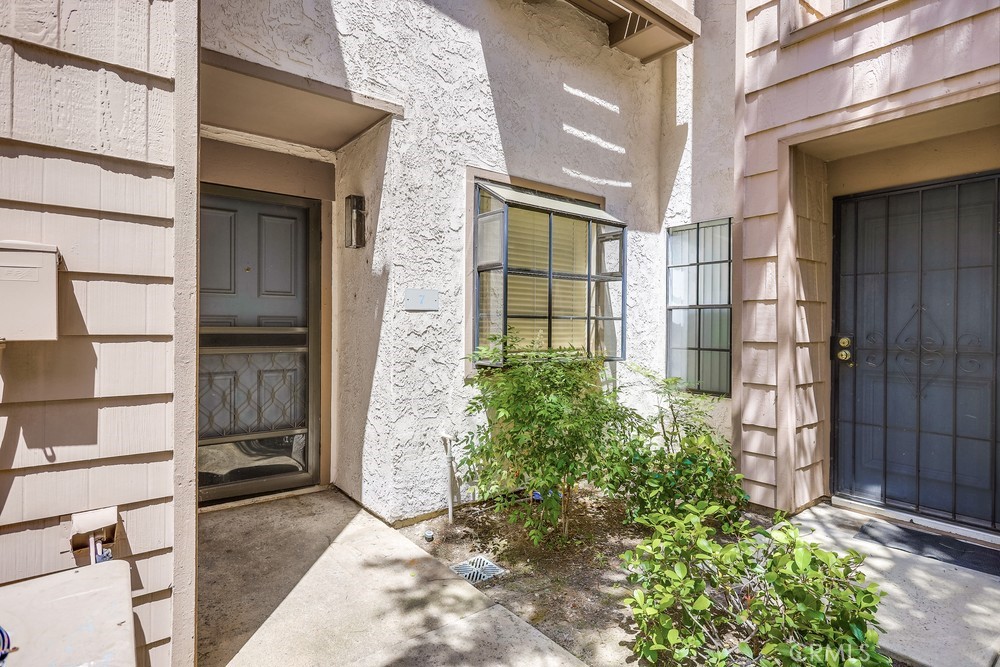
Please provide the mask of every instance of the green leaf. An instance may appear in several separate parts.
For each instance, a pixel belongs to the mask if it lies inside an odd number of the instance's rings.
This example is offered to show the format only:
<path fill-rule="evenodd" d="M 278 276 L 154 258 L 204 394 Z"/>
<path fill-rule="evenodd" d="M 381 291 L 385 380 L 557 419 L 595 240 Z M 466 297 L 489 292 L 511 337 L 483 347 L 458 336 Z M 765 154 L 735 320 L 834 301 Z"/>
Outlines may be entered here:
<path fill-rule="evenodd" d="M 740 642 L 738 649 L 741 653 L 747 657 L 752 659 L 754 656 L 753 651 L 749 645 L 745 642 Z"/>
<path fill-rule="evenodd" d="M 680 635 L 679 631 L 675 628 L 671 628 L 667 634 L 667 640 L 671 646 L 676 645 L 680 640 Z"/>
<path fill-rule="evenodd" d="M 683 563 L 679 562 L 674 565 L 674 571 L 678 577 L 682 579 L 686 577 L 688 571 L 686 565 Z"/>
<path fill-rule="evenodd" d="M 702 594 L 693 604 L 692 606 L 695 610 L 699 611 L 703 611 L 709 608 L 712 604 L 711 600 Z"/>
<path fill-rule="evenodd" d="M 805 571 L 812 561 L 812 556 L 806 548 L 800 547 L 796 547 L 794 551 L 794 559 L 796 564 L 800 570 Z"/>

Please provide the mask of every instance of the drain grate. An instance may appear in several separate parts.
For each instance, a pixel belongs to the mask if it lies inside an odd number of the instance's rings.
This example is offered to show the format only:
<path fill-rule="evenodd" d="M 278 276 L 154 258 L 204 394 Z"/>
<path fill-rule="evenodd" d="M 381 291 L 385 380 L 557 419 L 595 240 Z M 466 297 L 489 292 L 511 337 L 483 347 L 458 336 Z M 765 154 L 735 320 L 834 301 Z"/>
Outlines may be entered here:
<path fill-rule="evenodd" d="M 476 584 L 490 579 L 505 572 L 505 570 L 483 556 L 477 556 L 465 561 L 451 566 L 450 569 L 472 583 Z"/>

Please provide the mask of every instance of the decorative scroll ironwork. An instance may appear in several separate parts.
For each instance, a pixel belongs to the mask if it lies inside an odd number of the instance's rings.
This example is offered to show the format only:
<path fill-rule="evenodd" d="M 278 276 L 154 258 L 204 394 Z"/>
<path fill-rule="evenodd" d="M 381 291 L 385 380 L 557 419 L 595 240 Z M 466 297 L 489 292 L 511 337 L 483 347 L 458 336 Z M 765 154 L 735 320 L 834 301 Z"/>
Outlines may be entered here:
<path fill-rule="evenodd" d="M 912 315 L 900 329 L 894 340 L 894 346 L 897 351 L 895 359 L 902 376 L 914 391 L 914 397 L 919 397 L 935 381 L 940 377 L 944 364 L 944 332 L 929 313 L 926 306 L 914 304 Z M 919 337 L 912 332 L 904 337 L 911 325 L 916 325 L 920 327 Z"/>
<path fill-rule="evenodd" d="M 881 332 L 868 332 L 864 338 L 864 348 L 874 348 L 866 350 L 864 361 L 865 365 L 872 368 L 876 368 L 882 365 L 885 360 L 885 348 L 884 337 Z"/>
<path fill-rule="evenodd" d="M 956 361 L 958 370 L 963 373 L 971 375 L 982 371 L 985 367 L 981 359 L 984 356 L 990 356 L 989 352 L 983 348 L 981 335 L 967 333 L 960 336 L 958 340 L 958 348 Z"/>
<path fill-rule="evenodd" d="M 283 351 L 265 352 L 254 351 L 202 354 L 200 360 L 199 387 L 199 437 L 203 439 L 234 435 L 247 435 L 303 428 L 307 427 L 307 389 L 308 385 L 306 353 Z"/>

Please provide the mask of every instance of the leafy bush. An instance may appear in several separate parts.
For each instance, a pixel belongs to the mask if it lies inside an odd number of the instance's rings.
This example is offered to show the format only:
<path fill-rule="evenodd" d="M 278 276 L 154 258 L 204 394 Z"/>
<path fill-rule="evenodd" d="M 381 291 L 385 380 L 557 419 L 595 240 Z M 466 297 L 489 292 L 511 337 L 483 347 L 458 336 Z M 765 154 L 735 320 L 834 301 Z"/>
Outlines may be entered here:
<path fill-rule="evenodd" d="M 655 514 L 639 519 L 654 531 L 651 536 L 621 556 L 630 581 L 638 587 L 626 601 L 640 632 L 633 651 L 653 663 L 677 665 L 758 665 L 762 667 L 814 666 L 819 667 L 889 667 L 892 663 L 878 652 L 876 610 L 882 594 L 875 583 L 866 586 L 860 567 L 864 558 L 854 551 L 843 557 L 802 540 L 795 526 L 782 521 L 769 530 L 751 528 L 747 521 L 729 522 L 733 509 L 704 501 L 683 507 L 681 512 Z M 718 530 L 729 535 L 730 542 L 716 539 Z"/>
<path fill-rule="evenodd" d="M 509 352 L 517 346 L 509 343 L 506 358 L 502 356 L 503 341 L 496 345 L 478 350 L 472 359 L 492 365 L 480 368 L 472 381 L 477 393 L 466 409 L 470 415 L 486 415 L 487 419 L 465 437 L 463 463 L 467 465 L 483 498 L 497 501 L 495 507 L 526 527 L 530 538 L 538 545 L 561 522 L 564 536 L 568 536 L 574 487 L 584 479 L 604 488 L 611 463 L 610 456 L 632 441 L 649 437 L 644 418 L 619 403 L 616 391 L 604 387 L 604 361 L 600 358 L 589 358 L 574 350 L 545 351 L 537 349 Z M 530 492 L 538 492 L 542 498 L 537 503 L 527 502 Z"/>
<path fill-rule="evenodd" d="M 668 451 L 659 443 L 649 439 L 628 441 L 621 451 L 612 471 L 613 475 L 608 490 L 625 498 L 630 518 L 634 519 L 653 512 L 672 512 L 684 504 L 708 501 L 731 509 L 734 518 L 746 504 L 747 496 L 741 486 L 742 475 L 736 474 L 729 444 L 720 438 L 710 435 L 684 436 L 673 451 Z"/>
<path fill-rule="evenodd" d="M 719 400 L 715 396 L 689 391 L 685 382 L 679 377 L 664 377 L 646 368 L 636 364 L 630 364 L 629 368 L 644 377 L 650 383 L 652 392 L 656 396 L 657 404 L 656 425 L 667 449 L 672 451 L 679 447 L 684 438 L 713 437 L 720 437 L 712 423 L 712 410 Z"/>
<path fill-rule="evenodd" d="M 710 413 L 715 398 L 688 392 L 679 378 L 665 378 L 640 366 L 632 365 L 632 369 L 650 381 L 657 400 L 657 412 L 650 422 L 650 432 L 659 431 L 660 440 L 648 437 L 625 440 L 609 473 L 606 491 L 625 498 L 630 520 L 654 512 L 672 511 L 683 504 L 709 500 L 724 507 L 732 506 L 735 514 L 744 507 L 747 498 L 741 487 L 742 476 L 736 474 L 729 444 L 712 426 Z"/>

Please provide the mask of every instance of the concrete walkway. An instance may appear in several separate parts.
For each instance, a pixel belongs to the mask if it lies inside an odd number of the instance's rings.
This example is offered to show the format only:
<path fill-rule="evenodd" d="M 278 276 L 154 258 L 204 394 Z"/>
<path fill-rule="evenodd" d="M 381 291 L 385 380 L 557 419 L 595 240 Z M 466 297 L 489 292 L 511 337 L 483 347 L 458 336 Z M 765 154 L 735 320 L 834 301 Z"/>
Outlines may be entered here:
<path fill-rule="evenodd" d="M 887 595 L 880 604 L 879 617 L 885 630 L 880 643 L 888 654 L 918 667 L 994 667 L 1000 650 L 1000 578 L 856 538 L 857 531 L 872 517 L 824 504 L 816 506 L 794 517 L 792 521 L 801 527 L 806 538 L 828 549 L 844 552 L 853 549 L 868 556 L 863 568 L 871 580 L 878 582 Z"/>
<path fill-rule="evenodd" d="M 199 516 L 199 666 L 280 664 L 292 667 L 343 665 L 365 666 L 404 665 L 575 667 L 584 664 L 416 546 L 335 490 L 325 491 L 204 513 Z"/>

